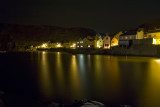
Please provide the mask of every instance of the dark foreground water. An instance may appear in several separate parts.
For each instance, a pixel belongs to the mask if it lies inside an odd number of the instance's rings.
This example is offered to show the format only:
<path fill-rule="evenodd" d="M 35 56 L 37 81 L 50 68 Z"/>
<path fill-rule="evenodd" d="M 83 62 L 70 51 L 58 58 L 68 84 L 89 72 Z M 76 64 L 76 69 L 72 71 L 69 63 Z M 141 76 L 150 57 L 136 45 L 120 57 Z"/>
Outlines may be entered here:
<path fill-rule="evenodd" d="M 0 54 L 0 90 L 4 91 L 6 95 L 20 96 L 20 98 L 33 98 L 42 100 L 55 101 L 60 101 L 64 103 L 71 103 L 76 99 L 78 100 L 86 98 L 87 99 L 95 100 L 111 105 L 129 104 L 136 107 L 160 107 L 160 59 L 151 57 L 114 56 L 102 55 L 86 55 L 82 54 L 74 55 L 66 53 L 56 52 L 36 52 L 26 53 L 20 52 L 22 53 L 12 53 Z"/>

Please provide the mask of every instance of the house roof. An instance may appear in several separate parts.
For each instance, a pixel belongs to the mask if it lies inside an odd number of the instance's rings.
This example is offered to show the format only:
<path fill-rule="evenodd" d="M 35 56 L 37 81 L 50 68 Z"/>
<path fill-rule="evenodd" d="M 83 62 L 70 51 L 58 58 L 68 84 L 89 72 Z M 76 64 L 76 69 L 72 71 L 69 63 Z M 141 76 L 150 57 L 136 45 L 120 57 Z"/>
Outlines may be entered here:
<path fill-rule="evenodd" d="M 106 36 L 106 33 L 99 33 L 99 34 L 102 38 Z"/>
<path fill-rule="evenodd" d="M 125 32 L 121 35 L 120 36 L 132 35 L 136 35 L 137 33 L 137 29 L 133 30 L 130 30 Z"/>
<path fill-rule="evenodd" d="M 157 30 L 149 30 L 148 33 L 153 33 L 160 32 L 160 29 L 155 29 Z"/>

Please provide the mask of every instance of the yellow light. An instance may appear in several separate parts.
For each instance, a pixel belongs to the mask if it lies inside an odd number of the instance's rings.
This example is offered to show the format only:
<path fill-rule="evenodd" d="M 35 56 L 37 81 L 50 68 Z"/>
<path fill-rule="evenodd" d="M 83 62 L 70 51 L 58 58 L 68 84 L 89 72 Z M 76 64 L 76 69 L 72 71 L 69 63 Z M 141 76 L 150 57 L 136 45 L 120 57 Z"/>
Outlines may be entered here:
<path fill-rule="evenodd" d="M 160 59 L 155 59 L 154 61 L 158 62 L 159 63 L 160 63 Z"/>
<path fill-rule="evenodd" d="M 81 47 L 83 47 L 82 45 Z"/>
<path fill-rule="evenodd" d="M 90 47 L 90 45 L 87 46 Z"/>
<path fill-rule="evenodd" d="M 61 45 L 59 44 L 57 44 L 57 47 L 61 47 Z"/>
<path fill-rule="evenodd" d="M 153 38 L 153 43 L 151 44 L 156 44 L 156 39 Z"/>
<path fill-rule="evenodd" d="M 46 44 L 42 44 L 42 48 L 46 48 L 48 46 Z"/>
<path fill-rule="evenodd" d="M 70 46 L 72 48 L 73 46 L 73 48 L 76 47 L 76 46 L 75 42 L 74 44 Z M 77 46 L 77 47 L 78 47 L 79 46 Z"/>

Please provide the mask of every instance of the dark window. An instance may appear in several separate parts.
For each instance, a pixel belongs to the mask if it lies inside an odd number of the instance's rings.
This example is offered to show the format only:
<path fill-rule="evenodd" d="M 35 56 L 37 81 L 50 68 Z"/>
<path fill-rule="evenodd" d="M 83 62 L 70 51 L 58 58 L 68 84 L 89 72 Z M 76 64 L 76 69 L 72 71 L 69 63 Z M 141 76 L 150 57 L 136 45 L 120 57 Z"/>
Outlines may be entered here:
<path fill-rule="evenodd" d="M 105 44 L 105 46 L 109 46 L 109 44 Z"/>
<path fill-rule="evenodd" d="M 148 36 L 151 37 L 151 35 Z"/>

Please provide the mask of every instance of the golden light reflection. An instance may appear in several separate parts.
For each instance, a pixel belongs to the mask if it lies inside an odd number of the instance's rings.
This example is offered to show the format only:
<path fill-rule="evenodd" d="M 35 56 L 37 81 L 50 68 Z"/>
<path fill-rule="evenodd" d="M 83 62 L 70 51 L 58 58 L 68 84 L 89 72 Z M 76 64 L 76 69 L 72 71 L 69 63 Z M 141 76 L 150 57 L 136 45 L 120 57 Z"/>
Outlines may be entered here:
<path fill-rule="evenodd" d="M 142 94 L 139 100 L 140 104 L 140 106 L 139 107 L 143 106 L 152 107 L 159 107 L 160 105 L 159 98 L 160 100 L 160 92 L 159 94 L 160 86 L 160 68 L 159 64 L 160 65 L 159 61 L 160 61 L 159 59 L 155 59 L 151 60 L 148 67 L 148 72 L 147 70 L 148 74 L 146 76 L 146 84 L 143 86 L 145 86 Z M 142 101 L 143 103 L 143 104 L 141 103 Z M 145 105 L 144 103 L 145 101 Z"/>
<path fill-rule="evenodd" d="M 93 68 L 94 72 L 95 87 L 99 87 L 97 89 L 97 91 L 102 92 L 104 92 L 100 94 L 104 95 L 108 96 L 106 95 L 111 96 L 110 99 L 114 99 L 119 97 L 121 97 L 117 95 L 122 92 L 119 92 L 123 90 L 121 90 L 120 81 L 121 81 L 120 76 L 120 71 L 119 64 L 116 57 L 110 56 L 103 56 L 103 57 L 100 55 L 94 55 L 94 64 Z M 113 83 L 109 85 L 110 86 L 106 85 L 109 83 Z"/>
<path fill-rule="evenodd" d="M 58 51 L 56 55 L 58 55 L 56 57 L 57 61 L 56 65 L 57 63 L 56 68 L 57 66 L 57 70 L 56 74 L 57 72 L 58 84 L 59 82 L 58 87 L 61 87 L 59 88 L 63 90 L 63 86 L 65 85 L 64 80 L 63 66 L 61 57 L 61 53 L 59 52 Z"/>
<path fill-rule="evenodd" d="M 38 57 L 40 58 L 39 61 L 41 65 L 39 70 L 40 72 L 40 79 L 39 77 L 40 81 L 40 85 L 39 83 L 41 91 L 41 92 L 44 96 L 51 97 L 53 90 L 53 89 L 50 76 L 48 62 L 47 52 L 38 53 L 42 56 Z"/>
<path fill-rule="evenodd" d="M 75 98 L 78 99 L 82 99 L 80 98 L 82 95 L 82 90 L 83 92 L 82 87 L 80 81 L 79 70 L 78 69 L 77 60 L 75 55 L 72 55 L 71 60 L 71 62 L 70 67 L 71 65 L 70 69 L 71 73 L 70 72 L 71 76 L 71 79 L 70 77 L 71 84 L 73 88 L 72 94 L 73 92 L 74 94 L 73 95 L 75 96 L 73 96 L 75 100 Z"/>

